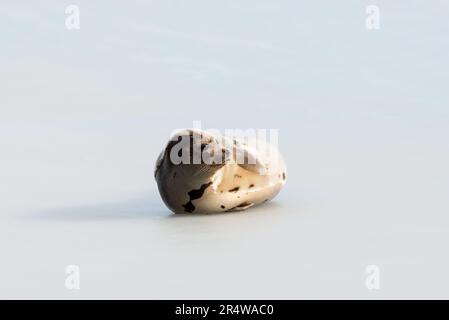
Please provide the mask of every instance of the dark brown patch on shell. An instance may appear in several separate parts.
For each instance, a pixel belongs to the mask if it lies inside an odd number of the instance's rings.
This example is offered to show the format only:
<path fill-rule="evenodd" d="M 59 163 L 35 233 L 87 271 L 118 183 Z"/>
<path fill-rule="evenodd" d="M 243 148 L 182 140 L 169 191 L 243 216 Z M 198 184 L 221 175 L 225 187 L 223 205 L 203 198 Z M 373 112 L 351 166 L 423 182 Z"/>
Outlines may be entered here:
<path fill-rule="evenodd" d="M 205 191 L 212 183 L 213 182 L 208 182 L 208 183 L 201 185 L 199 189 L 194 189 L 188 192 L 189 198 L 190 199 L 186 204 L 182 205 L 184 207 L 185 211 L 191 213 L 195 210 L 195 206 L 193 205 L 192 201 L 198 199 L 202 197 Z"/>
<path fill-rule="evenodd" d="M 233 188 L 227 191 L 230 192 L 236 192 L 241 188 L 237 186 L 238 187 Z"/>
<path fill-rule="evenodd" d="M 286 180 L 286 175 L 284 171 L 282 174 L 283 180 Z"/>
<path fill-rule="evenodd" d="M 240 204 L 225 211 L 228 212 L 229 212 L 234 210 L 243 208 L 248 207 L 254 204 L 250 202 L 244 202 Z"/>
<path fill-rule="evenodd" d="M 192 213 L 195 209 L 195 207 L 191 201 L 187 202 L 184 206 L 183 204 L 184 210 L 185 212 Z"/>
<path fill-rule="evenodd" d="M 252 203 L 244 202 L 236 206 L 236 208 L 246 207 L 247 206 L 252 205 Z"/>
<path fill-rule="evenodd" d="M 225 206 L 223 205 L 220 206 L 222 207 L 220 208 L 225 209 Z"/>
<path fill-rule="evenodd" d="M 249 187 L 249 188 L 253 188 L 254 186 L 254 184 L 250 184 Z"/>

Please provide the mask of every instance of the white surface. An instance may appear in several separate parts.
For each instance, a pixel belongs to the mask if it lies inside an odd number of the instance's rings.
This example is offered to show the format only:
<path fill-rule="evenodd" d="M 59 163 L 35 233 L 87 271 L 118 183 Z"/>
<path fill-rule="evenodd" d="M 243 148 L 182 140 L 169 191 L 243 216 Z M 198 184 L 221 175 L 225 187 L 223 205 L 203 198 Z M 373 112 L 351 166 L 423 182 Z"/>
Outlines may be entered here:
<path fill-rule="evenodd" d="M 209 1 L 96 2 L 78 1 L 81 11 L 81 30 L 68 32 L 64 26 L 64 4 L 44 0 L 26 5 L 7 0 L 0 6 L 0 113 L 0 298 L 449 298 L 449 261 L 447 251 L 449 224 L 448 74 L 449 40 L 448 4 L 444 1 L 374 1 L 381 9 L 381 30 L 369 31 L 365 28 L 365 8 L 371 1 L 288 1 L 231 1 L 220 4 Z M 205 128 L 279 128 L 281 149 L 287 163 L 290 177 L 285 188 L 272 203 L 242 213 L 202 216 L 174 216 L 167 211 L 159 197 L 153 177 L 154 160 L 173 129 L 191 126 L 193 120 L 201 120 Z M 81 291 L 65 289 L 65 266 L 72 264 L 81 266 Z M 377 264 L 381 271 L 381 290 L 369 291 L 365 286 L 365 266 Z"/>

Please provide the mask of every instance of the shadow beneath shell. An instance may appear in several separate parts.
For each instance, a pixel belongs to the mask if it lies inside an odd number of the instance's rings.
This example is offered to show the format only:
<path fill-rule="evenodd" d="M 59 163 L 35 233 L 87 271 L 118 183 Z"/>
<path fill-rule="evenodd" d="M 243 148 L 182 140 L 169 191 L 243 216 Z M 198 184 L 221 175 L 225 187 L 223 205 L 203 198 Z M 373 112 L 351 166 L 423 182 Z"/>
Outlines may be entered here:
<path fill-rule="evenodd" d="M 120 220 L 143 219 L 160 219 L 166 217 L 170 214 L 170 211 L 161 203 L 149 198 L 139 198 L 130 200 L 118 202 L 95 203 L 93 204 L 80 205 L 68 207 L 54 208 L 33 213 L 26 216 L 27 218 L 43 220 L 55 220 L 62 221 L 67 220 L 71 221 L 82 220 Z"/>

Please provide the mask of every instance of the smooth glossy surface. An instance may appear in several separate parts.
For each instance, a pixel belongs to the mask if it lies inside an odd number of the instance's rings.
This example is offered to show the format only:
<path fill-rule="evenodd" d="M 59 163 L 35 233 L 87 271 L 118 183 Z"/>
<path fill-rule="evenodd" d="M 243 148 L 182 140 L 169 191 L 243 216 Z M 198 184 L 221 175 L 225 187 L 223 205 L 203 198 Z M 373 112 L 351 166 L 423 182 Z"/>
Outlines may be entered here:
<path fill-rule="evenodd" d="M 155 171 L 155 176 L 160 194 L 165 204 L 175 213 L 206 213 L 240 211 L 268 201 L 277 195 L 287 180 L 287 174 L 284 161 L 275 147 L 262 141 L 257 141 L 252 148 L 247 140 L 241 141 L 203 131 L 195 131 L 186 129 L 174 134 L 157 160 Z M 182 141 L 190 142 L 178 150 L 191 154 L 195 153 L 195 144 L 200 144 L 203 148 L 211 148 L 223 153 L 223 161 L 219 164 L 207 164 L 203 161 L 199 164 L 175 164 L 172 159 L 177 143 L 181 145 Z M 193 138 L 194 133 L 201 136 L 196 143 Z"/>

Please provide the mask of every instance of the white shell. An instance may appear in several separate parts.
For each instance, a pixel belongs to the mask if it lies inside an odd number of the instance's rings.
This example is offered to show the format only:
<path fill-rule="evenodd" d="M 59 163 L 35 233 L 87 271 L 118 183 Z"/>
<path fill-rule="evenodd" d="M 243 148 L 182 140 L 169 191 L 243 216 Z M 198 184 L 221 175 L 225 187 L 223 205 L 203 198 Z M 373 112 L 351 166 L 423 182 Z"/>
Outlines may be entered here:
<path fill-rule="evenodd" d="M 244 143 L 220 135 L 198 130 L 187 129 L 175 133 L 159 156 L 156 164 L 155 175 L 161 197 L 169 209 L 176 213 L 206 213 L 236 211 L 243 210 L 270 200 L 276 196 L 286 181 L 286 169 L 284 161 L 276 148 L 266 142 L 258 140 L 251 143 L 249 139 Z M 192 162 L 192 156 L 197 149 L 203 151 L 204 148 L 211 148 L 217 154 L 221 151 L 224 161 L 218 164 L 213 163 L 207 164 L 203 160 L 197 164 L 188 163 L 174 164 L 170 155 L 188 153 Z M 184 146 L 179 141 L 189 141 L 190 145 Z M 201 138 L 196 140 L 192 139 L 193 136 Z M 244 158 L 245 162 L 240 161 Z"/>

